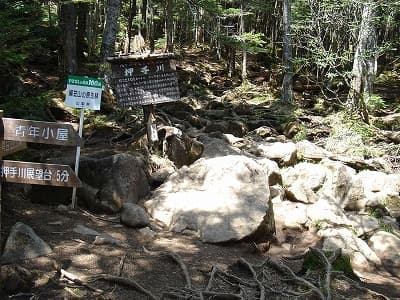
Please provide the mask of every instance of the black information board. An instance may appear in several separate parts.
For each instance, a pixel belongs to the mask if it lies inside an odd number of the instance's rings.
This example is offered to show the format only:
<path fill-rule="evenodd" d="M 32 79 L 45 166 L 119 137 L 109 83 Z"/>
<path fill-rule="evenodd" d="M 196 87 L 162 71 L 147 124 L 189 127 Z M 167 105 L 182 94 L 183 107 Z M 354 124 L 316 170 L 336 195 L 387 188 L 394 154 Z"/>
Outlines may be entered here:
<path fill-rule="evenodd" d="M 112 72 L 112 84 L 119 106 L 124 107 L 129 107 L 135 105 L 146 105 L 169 102 L 175 101 L 179 100 L 179 92 L 177 75 L 174 61 L 169 58 L 160 58 L 154 57 L 150 59 L 117 59 L 110 60 Z"/>

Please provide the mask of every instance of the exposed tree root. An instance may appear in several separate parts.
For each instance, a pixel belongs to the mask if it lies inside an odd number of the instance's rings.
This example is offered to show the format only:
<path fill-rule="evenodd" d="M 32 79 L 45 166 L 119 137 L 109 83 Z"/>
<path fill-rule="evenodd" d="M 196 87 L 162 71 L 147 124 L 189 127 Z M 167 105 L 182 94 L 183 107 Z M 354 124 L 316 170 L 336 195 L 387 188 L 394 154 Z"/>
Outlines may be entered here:
<path fill-rule="evenodd" d="M 92 276 L 89 279 L 90 282 L 99 280 L 103 280 L 115 283 L 126 285 L 132 287 L 138 291 L 143 293 L 150 297 L 150 298 L 155 300 L 159 300 L 160 298 L 154 295 L 148 290 L 143 287 L 138 283 L 135 280 L 117 276 L 115 276 L 107 274 L 100 274 Z"/>

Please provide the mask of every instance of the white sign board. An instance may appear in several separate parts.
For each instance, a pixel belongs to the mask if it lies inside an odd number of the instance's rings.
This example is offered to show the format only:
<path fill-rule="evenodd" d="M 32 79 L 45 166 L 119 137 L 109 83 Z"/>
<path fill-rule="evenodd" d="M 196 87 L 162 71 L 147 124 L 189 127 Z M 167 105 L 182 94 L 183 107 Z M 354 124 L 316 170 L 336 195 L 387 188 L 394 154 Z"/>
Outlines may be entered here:
<path fill-rule="evenodd" d="M 95 78 L 68 75 L 66 94 L 66 106 L 75 108 L 96 110 L 100 110 L 100 106 L 102 90 L 102 80 Z"/>

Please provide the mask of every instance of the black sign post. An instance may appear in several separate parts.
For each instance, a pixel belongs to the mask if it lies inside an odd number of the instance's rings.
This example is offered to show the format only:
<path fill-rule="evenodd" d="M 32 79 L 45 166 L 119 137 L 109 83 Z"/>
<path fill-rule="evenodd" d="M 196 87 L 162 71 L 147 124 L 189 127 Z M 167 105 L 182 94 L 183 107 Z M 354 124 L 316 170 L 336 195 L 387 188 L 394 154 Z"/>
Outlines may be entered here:
<path fill-rule="evenodd" d="M 119 106 L 125 108 L 137 105 L 143 106 L 144 116 L 144 123 L 147 128 L 147 135 L 150 146 L 154 142 L 158 141 L 157 132 L 155 121 L 154 104 L 170 102 L 179 100 L 179 93 L 178 82 L 175 63 L 173 59 L 174 55 L 170 53 L 164 53 L 162 54 L 151 54 L 147 56 L 131 55 L 116 56 L 107 58 L 107 60 L 111 65 L 112 74 L 111 81 L 117 100 Z"/>

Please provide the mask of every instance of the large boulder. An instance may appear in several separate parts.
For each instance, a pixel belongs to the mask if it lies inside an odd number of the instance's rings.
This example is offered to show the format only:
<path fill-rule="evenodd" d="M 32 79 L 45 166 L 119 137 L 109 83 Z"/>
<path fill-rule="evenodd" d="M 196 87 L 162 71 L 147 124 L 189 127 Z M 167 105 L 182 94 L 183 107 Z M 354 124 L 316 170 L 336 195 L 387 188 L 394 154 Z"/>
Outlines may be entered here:
<path fill-rule="evenodd" d="M 1 257 L 1 264 L 7 264 L 14 263 L 21 260 L 30 259 L 46 255 L 52 252 L 52 250 L 49 245 L 40 238 L 34 231 L 31 227 L 21 222 L 17 222 L 11 229 L 10 233 L 8 237 L 5 245 L 3 254 Z"/>
<path fill-rule="evenodd" d="M 391 233 L 383 231 L 379 231 L 372 235 L 369 240 L 369 244 L 371 248 L 377 255 L 381 260 L 385 267 L 394 274 L 398 274 L 395 276 L 400 276 L 400 238 Z"/>
<path fill-rule="evenodd" d="M 149 200 L 145 202 L 145 207 L 152 217 L 164 223 L 172 230 L 181 232 L 187 229 L 197 231 L 202 241 L 215 243 L 236 240 L 254 236 L 266 238 L 274 232 L 274 222 L 268 180 L 263 168 L 253 160 L 244 156 L 229 155 L 225 156 L 199 160 L 189 167 L 185 166 L 169 177 L 167 181 L 157 189 Z"/>
<path fill-rule="evenodd" d="M 99 158 L 95 157 L 83 157 L 81 161 L 79 176 L 83 183 L 83 187 L 78 190 L 78 198 L 82 201 L 93 211 L 118 212 L 124 203 L 136 203 L 149 192 L 149 184 L 143 161 L 132 155 L 123 153 Z"/>

